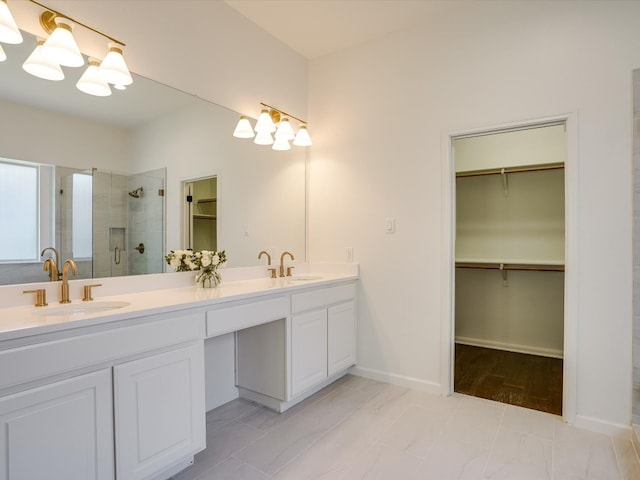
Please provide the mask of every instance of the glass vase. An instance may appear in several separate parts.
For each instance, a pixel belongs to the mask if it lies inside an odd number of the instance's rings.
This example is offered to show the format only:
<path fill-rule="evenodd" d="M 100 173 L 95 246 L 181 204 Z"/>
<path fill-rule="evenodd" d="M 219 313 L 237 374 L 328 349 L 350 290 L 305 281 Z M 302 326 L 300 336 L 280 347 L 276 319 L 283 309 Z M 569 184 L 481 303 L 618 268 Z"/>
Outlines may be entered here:
<path fill-rule="evenodd" d="M 221 283 L 222 279 L 220 273 L 216 270 L 200 270 L 196 276 L 196 283 L 199 287 L 206 288 L 215 288 Z"/>

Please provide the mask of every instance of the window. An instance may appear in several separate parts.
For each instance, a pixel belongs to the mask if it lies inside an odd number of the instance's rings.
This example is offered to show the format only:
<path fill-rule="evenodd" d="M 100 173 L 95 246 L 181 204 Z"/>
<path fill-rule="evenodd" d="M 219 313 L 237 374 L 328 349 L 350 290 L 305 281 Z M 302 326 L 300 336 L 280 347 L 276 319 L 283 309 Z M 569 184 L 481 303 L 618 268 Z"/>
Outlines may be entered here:
<path fill-rule="evenodd" d="M 39 259 L 39 201 L 40 197 L 39 186 L 39 166 L 31 164 L 26 164 L 0 159 L 0 233 L 0 261 L 14 261 L 35 260 Z"/>
<path fill-rule="evenodd" d="M 73 218 L 72 232 L 73 258 L 91 258 L 92 254 L 92 176 L 87 174 L 73 174 L 72 201 L 72 220 Z"/>

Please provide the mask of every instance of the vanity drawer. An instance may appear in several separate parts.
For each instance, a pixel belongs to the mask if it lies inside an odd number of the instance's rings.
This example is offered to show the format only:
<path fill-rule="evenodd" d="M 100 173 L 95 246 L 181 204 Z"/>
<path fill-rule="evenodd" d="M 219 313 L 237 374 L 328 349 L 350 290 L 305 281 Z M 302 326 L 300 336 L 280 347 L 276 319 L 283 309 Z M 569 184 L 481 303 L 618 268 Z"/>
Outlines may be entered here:
<path fill-rule="evenodd" d="M 293 294 L 291 298 L 291 309 L 293 314 L 304 311 L 327 307 L 333 304 L 340 303 L 354 299 L 356 294 L 356 288 L 354 283 L 347 284 L 331 287 L 318 289 L 301 293 Z"/>
<path fill-rule="evenodd" d="M 287 318 L 289 311 L 288 298 L 283 296 L 266 300 L 252 302 L 214 310 L 207 311 L 206 316 L 206 333 L 207 337 L 211 337 L 220 335 L 251 327 L 280 319 Z"/>
<path fill-rule="evenodd" d="M 190 314 L 177 316 L 173 318 L 162 318 L 137 325 L 120 327 L 109 330 L 66 338 L 58 340 L 0 351 L 0 390 L 85 368 L 89 368 L 95 365 L 116 364 L 120 359 L 179 344 L 198 340 L 202 338 L 202 314 Z"/>

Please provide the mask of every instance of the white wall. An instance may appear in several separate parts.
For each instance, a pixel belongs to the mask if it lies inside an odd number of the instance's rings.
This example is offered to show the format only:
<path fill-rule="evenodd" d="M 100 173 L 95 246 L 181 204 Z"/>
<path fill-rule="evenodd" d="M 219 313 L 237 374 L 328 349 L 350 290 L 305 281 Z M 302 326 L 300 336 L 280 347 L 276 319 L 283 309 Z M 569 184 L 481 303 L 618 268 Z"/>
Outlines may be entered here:
<path fill-rule="evenodd" d="M 0 100 L 0 130 L 3 134 L 0 149 L 0 156 L 7 158 L 84 169 L 99 168 L 116 171 L 128 171 L 130 138 L 126 129 L 65 115 L 31 107 L 21 104 Z"/>
<path fill-rule="evenodd" d="M 361 268 L 358 331 L 358 366 L 366 373 L 438 390 L 444 382 L 440 369 L 443 278 L 442 227 L 450 223 L 443 212 L 442 157 L 442 133 L 495 126 L 575 112 L 578 120 L 578 224 L 577 237 L 578 293 L 577 416 L 586 423 L 617 427 L 630 424 L 631 407 L 631 70 L 640 64 L 640 31 L 637 27 L 640 3 L 610 2 L 456 2 L 446 6 L 425 27 L 391 35 L 350 50 L 310 62 L 310 122 L 314 124 L 314 147 L 310 151 L 309 220 L 309 252 L 312 262 L 343 260 L 345 247 L 352 246 Z M 384 233 L 384 217 L 396 217 L 396 234 Z"/>

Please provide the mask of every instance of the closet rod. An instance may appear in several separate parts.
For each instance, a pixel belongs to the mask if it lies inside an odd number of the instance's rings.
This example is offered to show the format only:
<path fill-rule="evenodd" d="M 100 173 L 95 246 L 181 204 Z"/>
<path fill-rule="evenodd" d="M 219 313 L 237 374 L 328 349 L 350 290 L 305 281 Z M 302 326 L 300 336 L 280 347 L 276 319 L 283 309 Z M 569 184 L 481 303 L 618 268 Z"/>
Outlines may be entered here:
<path fill-rule="evenodd" d="M 543 165 L 524 167 L 516 167 L 500 169 L 471 171 L 465 172 L 457 172 L 455 177 L 467 177 L 478 176 L 513 173 L 518 173 L 540 171 L 551 170 L 564 169 L 564 164 L 549 164 L 547 165 Z"/>
<path fill-rule="evenodd" d="M 481 269 L 509 270 L 532 271 L 541 271 L 564 272 L 565 270 L 564 266 L 560 265 L 543 265 L 521 264 L 511 264 L 489 263 L 476 263 L 456 262 L 456 268 Z"/>

